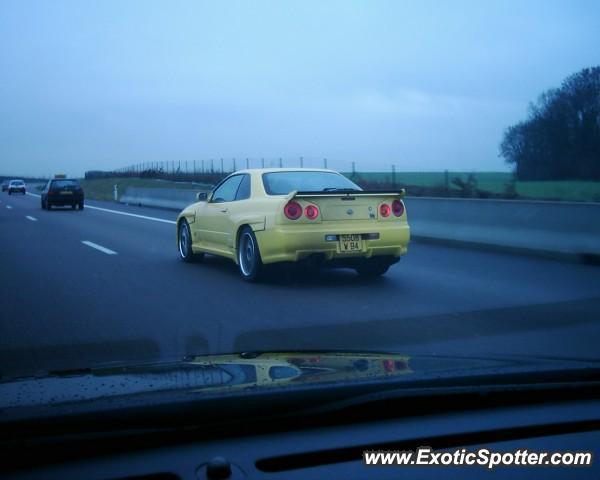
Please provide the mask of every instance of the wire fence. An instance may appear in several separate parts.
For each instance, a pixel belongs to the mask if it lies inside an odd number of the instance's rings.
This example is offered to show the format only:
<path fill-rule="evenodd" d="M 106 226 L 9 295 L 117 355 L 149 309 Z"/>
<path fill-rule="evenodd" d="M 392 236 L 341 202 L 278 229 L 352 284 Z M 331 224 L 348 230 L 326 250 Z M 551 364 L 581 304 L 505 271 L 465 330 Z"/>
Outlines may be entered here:
<path fill-rule="evenodd" d="M 107 172 L 102 172 L 106 174 L 133 175 L 138 175 L 144 172 L 156 172 L 167 175 L 212 174 L 227 174 L 241 169 L 260 168 L 313 167 L 328 168 L 328 162 L 327 158 L 318 159 L 301 157 L 294 159 L 279 157 L 281 158 L 216 158 L 188 161 L 164 161 L 137 163 Z"/>
<path fill-rule="evenodd" d="M 339 161 L 331 162 L 326 158 L 307 157 L 287 158 L 211 158 L 203 160 L 143 162 L 109 171 L 89 171 L 85 173 L 85 179 L 126 177 L 167 180 L 178 182 L 191 182 L 214 185 L 231 173 L 239 170 L 257 168 L 332 168 L 342 173 L 364 189 L 380 189 L 410 187 L 411 194 L 420 195 L 478 197 L 484 198 L 498 196 L 505 198 L 516 198 L 516 193 L 511 173 L 496 172 L 480 173 L 451 171 L 446 170 L 434 172 L 409 172 L 399 170 L 396 164 L 387 164 L 384 168 L 374 169 L 372 162 Z"/>
<path fill-rule="evenodd" d="M 156 178 L 179 181 L 189 181 L 210 182 L 218 180 L 231 173 L 242 169 L 261 168 L 332 168 L 327 158 L 306 157 L 290 158 L 247 158 L 213 158 L 200 160 L 143 162 L 108 171 L 100 170 L 86 171 L 85 178 L 137 177 L 144 178 Z M 334 168 L 352 178 L 356 178 L 361 173 L 357 167 L 357 162 L 342 162 L 336 161 Z M 395 181 L 396 171 L 396 165 L 389 165 L 387 172 L 380 172 L 390 176 L 390 181 Z"/>

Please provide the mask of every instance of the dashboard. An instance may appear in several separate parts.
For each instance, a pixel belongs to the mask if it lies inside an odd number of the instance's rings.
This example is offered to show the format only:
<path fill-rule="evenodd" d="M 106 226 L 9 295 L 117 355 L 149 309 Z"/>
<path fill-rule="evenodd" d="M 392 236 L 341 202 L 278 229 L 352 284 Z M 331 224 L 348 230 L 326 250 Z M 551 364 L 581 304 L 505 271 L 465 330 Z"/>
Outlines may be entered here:
<path fill-rule="evenodd" d="M 550 402 L 428 414 L 408 415 L 371 421 L 354 421 L 350 416 L 346 424 L 314 425 L 282 431 L 266 423 L 264 428 L 241 428 L 226 435 L 172 443 L 155 447 L 151 445 L 119 448 L 109 454 L 101 451 L 58 463 L 47 460 L 38 465 L 35 456 L 30 456 L 29 466 L 5 472 L 2 478 L 25 479 L 80 479 L 142 480 L 244 478 L 293 479 L 322 478 L 358 479 L 369 478 L 393 479 L 446 478 L 477 479 L 489 475 L 495 478 L 600 478 L 600 470 L 597 461 L 590 466 L 568 467 L 545 466 L 535 467 L 499 466 L 491 470 L 481 466 L 366 466 L 363 462 L 363 450 L 413 450 L 423 446 L 430 446 L 438 451 L 462 447 L 472 450 L 482 447 L 501 452 L 526 448 L 531 451 L 596 451 L 600 443 L 600 401 L 580 399 L 576 401 Z"/>

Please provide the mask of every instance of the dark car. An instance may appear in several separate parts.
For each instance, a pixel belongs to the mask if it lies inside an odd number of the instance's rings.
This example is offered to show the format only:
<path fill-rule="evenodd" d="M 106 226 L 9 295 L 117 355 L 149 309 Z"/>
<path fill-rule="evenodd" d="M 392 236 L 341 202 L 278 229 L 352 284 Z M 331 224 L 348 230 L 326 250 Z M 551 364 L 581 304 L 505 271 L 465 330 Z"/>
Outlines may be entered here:
<path fill-rule="evenodd" d="M 8 183 L 8 181 L 4 181 L 3 183 L 2 181 L 2 192 L 4 192 L 8 190 L 9 181 Z"/>
<path fill-rule="evenodd" d="M 26 194 L 26 186 L 23 180 L 11 180 L 8 185 L 7 189 L 10 196 L 13 193 L 20 193 L 24 195 Z"/>
<path fill-rule="evenodd" d="M 52 179 L 45 186 L 41 194 L 41 209 L 51 210 L 53 206 L 70 206 L 74 209 L 78 206 L 80 211 L 84 209 L 84 193 L 82 188 L 76 179 Z"/>

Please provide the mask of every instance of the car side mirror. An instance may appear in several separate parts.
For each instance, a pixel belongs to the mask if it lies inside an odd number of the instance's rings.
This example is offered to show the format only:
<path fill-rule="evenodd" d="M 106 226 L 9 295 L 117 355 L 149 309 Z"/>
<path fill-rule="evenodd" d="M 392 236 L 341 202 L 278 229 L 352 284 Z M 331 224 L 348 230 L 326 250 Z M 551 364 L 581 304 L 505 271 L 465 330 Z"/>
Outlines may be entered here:
<path fill-rule="evenodd" d="M 196 194 L 197 201 L 207 201 L 208 199 L 208 194 L 205 192 L 200 192 Z"/>

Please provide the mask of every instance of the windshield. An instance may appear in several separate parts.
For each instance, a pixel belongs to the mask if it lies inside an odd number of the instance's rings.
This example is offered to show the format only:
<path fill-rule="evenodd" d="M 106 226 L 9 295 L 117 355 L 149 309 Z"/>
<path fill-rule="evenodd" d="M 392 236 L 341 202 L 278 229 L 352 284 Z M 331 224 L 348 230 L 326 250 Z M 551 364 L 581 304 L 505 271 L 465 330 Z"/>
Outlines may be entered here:
<path fill-rule="evenodd" d="M 298 171 L 287 171 L 285 172 L 272 172 L 263 174 L 262 177 L 265 190 L 269 195 L 285 195 L 293 191 L 310 191 L 361 190 L 358 186 L 343 176 L 336 173 L 327 172 L 311 171 L 304 172 Z"/>
<path fill-rule="evenodd" d="M 83 402 L 93 410 L 96 400 L 157 394 L 168 403 L 176 391 L 201 403 L 210 397 L 227 397 L 227 411 L 243 403 L 235 395 L 264 395 L 265 413 L 277 391 L 292 392 L 315 409 L 326 397 L 310 390 L 399 389 L 436 377 L 467 384 L 485 376 L 488 386 L 510 370 L 532 385 L 548 372 L 580 369 L 600 362 L 600 1 L 317 1 L 176 2 L 55 0 L 32 2 L 0 1 L 0 119 L 0 298 L 0 422 L 27 403 L 30 407 L 59 403 L 67 410 Z"/>
<path fill-rule="evenodd" d="M 77 181 L 75 180 L 53 180 L 50 187 L 55 188 L 74 187 L 78 187 L 79 185 Z"/>

